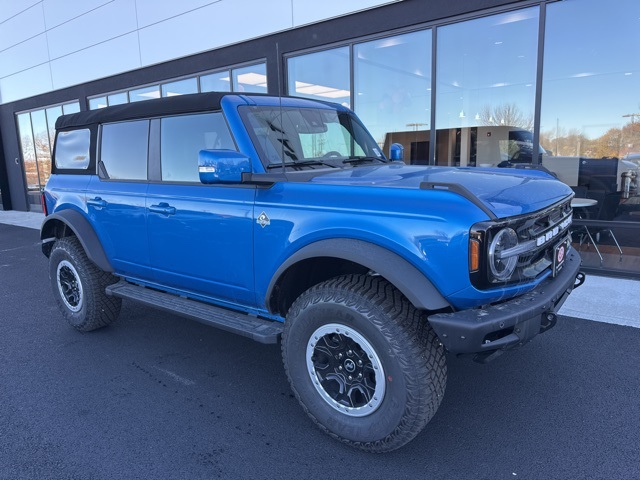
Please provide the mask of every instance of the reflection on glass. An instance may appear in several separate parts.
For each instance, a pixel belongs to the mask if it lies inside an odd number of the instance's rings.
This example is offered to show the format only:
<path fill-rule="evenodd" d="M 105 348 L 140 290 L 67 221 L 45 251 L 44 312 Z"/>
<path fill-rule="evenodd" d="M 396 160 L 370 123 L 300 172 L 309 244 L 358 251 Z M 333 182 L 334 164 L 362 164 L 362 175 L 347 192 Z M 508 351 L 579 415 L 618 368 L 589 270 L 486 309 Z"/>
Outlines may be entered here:
<path fill-rule="evenodd" d="M 162 96 L 166 97 L 186 94 L 197 93 L 198 91 L 197 78 L 190 78 L 188 79 L 180 80 L 162 85 Z"/>
<path fill-rule="evenodd" d="M 30 115 L 28 112 L 17 116 L 18 127 L 22 156 L 25 172 L 28 190 L 36 190 L 40 187 L 39 183 L 33 135 L 32 131 Z"/>
<path fill-rule="evenodd" d="M 80 111 L 80 107 L 79 102 L 72 102 L 74 103 L 65 104 L 62 106 L 63 110 L 64 115 L 70 114 L 77 113 Z"/>
<path fill-rule="evenodd" d="M 592 0 L 581 0 L 549 5 L 546 24 L 543 88 L 541 111 L 541 144 L 552 156 L 580 156 L 593 158 L 612 157 L 620 158 L 640 152 L 640 57 L 631 45 L 638 46 L 637 33 L 640 23 L 640 3 L 633 0 L 617 0 L 605 3 Z M 606 32 L 606 35 L 592 35 L 594 31 Z"/>
<path fill-rule="evenodd" d="M 568 1 L 547 5 L 540 135 L 540 144 L 544 148 L 543 165 L 575 190 L 576 197 L 591 201 L 594 206 L 574 207 L 574 217 L 605 222 L 600 226 L 585 226 L 576 222 L 573 233 L 574 245 L 580 251 L 584 266 L 637 272 L 640 243 L 637 226 L 640 221 L 640 160 L 640 56 L 638 52 L 638 29 L 640 25 L 640 3 L 635 0 L 614 0 L 607 2 L 592 0 Z M 629 227 L 606 228 L 607 221 L 632 222 Z"/>
<path fill-rule="evenodd" d="M 55 137 L 55 125 L 57 120 L 62 114 L 62 106 L 49 107 L 51 108 L 46 109 L 47 125 L 48 125 L 49 141 L 50 145 L 53 146 Z"/>
<path fill-rule="evenodd" d="M 102 108 L 104 108 L 108 106 L 106 97 L 98 97 L 96 98 L 90 98 L 89 101 L 89 109 L 92 110 Z"/>
<path fill-rule="evenodd" d="M 51 151 L 49 141 L 49 134 L 48 130 L 45 110 L 31 111 L 31 119 L 34 143 L 35 148 L 39 179 L 39 185 L 44 186 L 49 178 L 51 173 Z"/>
<path fill-rule="evenodd" d="M 267 93 L 267 83 L 266 64 L 262 63 L 247 67 L 235 69 L 232 70 L 233 86 L 233 92 Z"/>
<path fill-rule="evenodd" d="M 405 159 L 413 163 L 427 163 L 429 148 L 429 131 L 431 92 L 431 30 L 417 32 L 354 45 L 354 84 L 355 92 L 354 101 L 355 111 L 369 129 L 378 143 L 388 156 L 391 143 L 401 143 L 405 148 Z"/>
<path fill-rule="evenodd" d="M 130 102 L 134 102 L 148 100 L 156 98 L 160 98 L 160 89 L 158 85 L 154 86 L 146 87 L 129 91 Z"/>
<path fill-rule="evenodd" d="M 128 103 L 128 96 L 127 92 L 122 92 L 113 94 L 107 96 L 109 106 L 124 104 Z"/>
<path fill-rule="evenodd" d="M 436 124 L 437 134 L 436 163 L 446 165 L 468 165 L 489 166 L 514 162 L 532 162 L 532 142 L 527 147 L 509 140 L 515 132 L 532 132 L 534 113 L 539 7 L 534 7 L 445 26 L 438 29 Z"/>
<path fill-rule="evenodd" d="M 223 92 L 230 92 L 231 90 L 230 75 L 229 71 L 224 71 L 205 75 L 200 77 L 200 92 L 210 92 L 214 91 Z"/>
<path fill-rule="evenodd" d="M 288 93 L 292 95 L 312 98 L 339 103 L 349 107 L 351 103 L 350 94 L 350 76 L 349 47 L 342 47 L 335 49 L 289 58 L 287 62 L 288 80 Z"/>

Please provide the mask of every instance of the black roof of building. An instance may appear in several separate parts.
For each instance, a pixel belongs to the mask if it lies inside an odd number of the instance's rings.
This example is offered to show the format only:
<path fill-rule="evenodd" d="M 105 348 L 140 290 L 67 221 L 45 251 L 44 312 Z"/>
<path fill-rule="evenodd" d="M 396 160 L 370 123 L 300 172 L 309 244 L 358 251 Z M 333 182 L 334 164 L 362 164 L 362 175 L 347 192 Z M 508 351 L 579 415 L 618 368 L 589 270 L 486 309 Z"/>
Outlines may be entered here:
<path fill-rule="evenodd" d="M 210 92 L 205 93 L 182 95 L 136 102 L 119 105 L 60 116 L 56 122 L 56 129 L 61 129 L 126 120 L 131 120 L 139 118 L 146 118 L 158 116 L 220 109 L 220 103 L 222 98 L 233 93 L 226 92 Z"/>

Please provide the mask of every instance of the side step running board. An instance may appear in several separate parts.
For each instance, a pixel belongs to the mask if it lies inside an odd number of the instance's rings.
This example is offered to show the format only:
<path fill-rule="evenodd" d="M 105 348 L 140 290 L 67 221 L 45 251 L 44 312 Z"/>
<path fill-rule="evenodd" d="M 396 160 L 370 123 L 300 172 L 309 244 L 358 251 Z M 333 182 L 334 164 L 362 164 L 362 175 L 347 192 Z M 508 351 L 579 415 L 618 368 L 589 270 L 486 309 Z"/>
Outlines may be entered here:
<path fill-rule="evenodd" d="M 218 307 L 212 305 L 143 287 L 122 280 L 106 288 L 106 293 L 113 296 L 131 299 L 167 312 L 173 313 L 247 337 L 264 344 L 272 344 L 277 343 L 284 327 L 280 322 L 268 320 Z"/>

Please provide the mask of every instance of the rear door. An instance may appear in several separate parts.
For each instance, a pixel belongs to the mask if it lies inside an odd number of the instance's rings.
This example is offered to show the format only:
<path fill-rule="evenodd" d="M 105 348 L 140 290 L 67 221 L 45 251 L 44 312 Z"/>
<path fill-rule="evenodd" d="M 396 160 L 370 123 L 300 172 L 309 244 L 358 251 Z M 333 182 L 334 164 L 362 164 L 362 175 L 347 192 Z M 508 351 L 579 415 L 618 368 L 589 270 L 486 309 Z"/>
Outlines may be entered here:
<path fill-rule="evenodd" d="M 101 127 L 99 147 L 99 175 L 91 177 L 86 196 L 88 214 L 109 259 L 116 273 L 149 281 L 152 274 L 149 264 L 146 218 L 147 165 L 149 133 L 149 120 L 140 120 L 106 124 Z"/>
<path fill-rule="evenodd" d="M 151 262 L 154 268 L 156 281 L 165 286 L 203 296 L 223 303 L 249 305 L 254 304 L 252 231 L 255 187 L 242 185 L 204 185 L 199 182 L 198 167 L 198 152 L 203 149 L 237 149 L 221 112 L 212 112 L 169 117 L 154 120 L 152 124 L 152 151 L 151 159 L 152 179 L 147 192 L 148 238 Z"/>

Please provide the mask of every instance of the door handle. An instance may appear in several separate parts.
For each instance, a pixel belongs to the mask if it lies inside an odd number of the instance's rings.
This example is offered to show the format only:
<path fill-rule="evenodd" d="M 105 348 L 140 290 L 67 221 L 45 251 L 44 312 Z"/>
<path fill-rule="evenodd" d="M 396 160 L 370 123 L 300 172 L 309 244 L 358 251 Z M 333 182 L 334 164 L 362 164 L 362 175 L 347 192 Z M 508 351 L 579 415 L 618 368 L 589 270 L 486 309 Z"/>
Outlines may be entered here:
<path fill-rule="evenodd" d="M 95 197 L 95 198 L 87 200 L 87 205 L 93 206 L 94 207 L 98 209 L 104 208 L 107 206 L 107 202 L 100 197 Z"/>
<path fill-rule="evenodd" d="M 165 215 L 174 215 L 176 212 L 176 208 L 172 206 L 171 206 L 167 203 L 163 202 L 157 205 L 152 205 L 149 207 L 149 211 L 155 213 L 157 213 Z"/>

